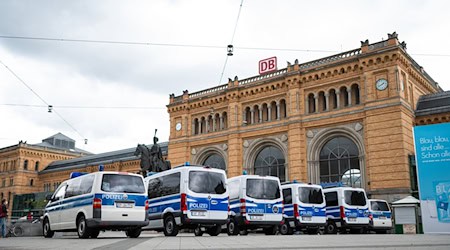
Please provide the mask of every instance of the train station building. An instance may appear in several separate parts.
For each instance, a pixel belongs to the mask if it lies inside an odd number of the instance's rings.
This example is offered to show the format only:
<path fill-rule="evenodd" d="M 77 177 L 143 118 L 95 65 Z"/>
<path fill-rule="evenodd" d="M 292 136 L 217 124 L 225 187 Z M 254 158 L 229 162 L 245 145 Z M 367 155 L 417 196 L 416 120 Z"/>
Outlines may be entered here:
<path fill-rule="evenodd" d="M 278 176 L 283 181 L 295 180 L 309 183 L 338 184 L 365 188 L 369 196 L 394 201 L 415 193 L 417 189 L 415 171 L 413 136 L 413 126 L 450 121 L 450 106 L 450 92 L 445 92 L 407 52 L 406 43 L 400 42 L 395 32 L 386 40 L 370 43 L 367 39 L 356 49 L 308 62 L 299 63 L 298 59 L 284 67 L 241 80 L 236 76 L 225 84 L 192 93 L 185 89 L 179 97 L 171 94 L 167 109 L 170 115 L 170 141 L 160 144 L 164 157 L 176 166 L 187 162 L 225 169 L 229 177 L 242 174 L 244 170 L 251 174 Z M 61 134 L 44 139 L 41 144 L 29 144 L 23 143 L 0 149 L 0 191 L 2 196 L 11 200 L 14 195 L 53 191 L 58 184 L 67 179 L 71 171 L 96 172 L 99 165 L 104 165 L 105 170 L 139 172 L 141 160 L 135 154 L 135 147 L 99 154 L 92 154 L 75 149 L 75 141 Z M 12 210 L 25 211 L 22 204 L 16 204 Z M 31 198 L 23 196 L 18 203 Z"/>

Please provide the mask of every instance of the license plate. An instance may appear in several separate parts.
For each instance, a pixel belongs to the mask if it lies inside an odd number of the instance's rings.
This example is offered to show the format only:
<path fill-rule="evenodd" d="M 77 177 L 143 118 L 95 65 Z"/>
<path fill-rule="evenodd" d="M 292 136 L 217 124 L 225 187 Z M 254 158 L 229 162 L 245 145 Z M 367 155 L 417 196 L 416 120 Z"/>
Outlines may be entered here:
<path fill-rule="evenodd" d="M 309 216 L 302 216 L 302 220 L 306 221 L 310 221 L 313 219 Z"/>
<path fill-rule="evenodd" d="M 206 214 L 206 212 L 204 211 L 191 211 L 191 215 L 194 216 L 205 216 Z"/>
<path fill-rule="evenodd" d="M 255 215 L 250 215 L 250 220 L 262 220 L 263 216 Z"/>
<path fill-rule="evenodd" d="M 357 218 L 348 218 L 348 221 L 351 222 L 356 222 Z"/>
<path fill-rule="evenodd" d="M 386 220 L 386 216 L 380 216 L 379 219 L 382 220 Z"/>
<path fill-rule="evenodd" d="M 133 208 L 133 203 L 116 203 L 116 207 L 119 208 Z"/>

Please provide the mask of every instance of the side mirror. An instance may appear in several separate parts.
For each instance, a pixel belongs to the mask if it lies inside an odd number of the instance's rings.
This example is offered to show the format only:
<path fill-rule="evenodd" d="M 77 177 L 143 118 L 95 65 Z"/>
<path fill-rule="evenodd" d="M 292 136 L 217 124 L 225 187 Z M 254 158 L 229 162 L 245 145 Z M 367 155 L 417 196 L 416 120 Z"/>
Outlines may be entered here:
<path fill-rule="evenodd" d="M 52 199 L 52 194 L 47 194 L 49 195 L 46 195 L 45 199 L 48 201 L 51 201 Z"/>

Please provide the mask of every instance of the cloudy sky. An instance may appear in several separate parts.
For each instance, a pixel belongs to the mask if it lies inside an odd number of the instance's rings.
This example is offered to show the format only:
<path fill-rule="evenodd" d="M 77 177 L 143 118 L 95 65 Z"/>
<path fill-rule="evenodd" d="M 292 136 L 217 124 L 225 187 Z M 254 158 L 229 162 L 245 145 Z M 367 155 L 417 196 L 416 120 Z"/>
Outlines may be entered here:
<path fill-rule="evenodd" d="M 241 0 L 203 1 L 198 0 L 162 1 L 119 0 L 115 1 L 0 0 L 0 148 L 16 144 L 22 139 L 35 144 L 47 137 L 60 132 L 76 140 L 78 148 L 97 153 L 133 147 L 138 143 L 152 143 L 154 129 L 158 129 L 159 141 L 167 141 L 169 136 L 169 118 L 166 108 L 170 94 L 181 95 L 186 88 L 190 93 L 225 83 L 236 75 L 241 79 L 257 75 L 259 60 L 277 55 L 279 68 L 286 68 L 286 62 L 298 59 L 301 63 L 360 47 L 360 41 L 367 39 L 372 43 L 387 38 L 387 33 L 398 32 L 400 41 L 406 41 L 408 52 L 445 90 L 450 90 L 450 76 L 447 72 L 450 65 L 450 2 L 444 0 L 420 1 L 416 0 L 354 1 L 244 0 L 234 36 L 234 56 L 229 57 L 222 79 L 221 75 L 226 57 L 226 46 L 231 43 Z M 126 42 L 125 44 L 113 43 L 72 42 L 5 38 L 12 37 L 26 37 Z M 48 113 L 46 104 L 53 105 L 56 112 Z M 88 144 L 83 143 L 84 138 L 88 138 Z"/>

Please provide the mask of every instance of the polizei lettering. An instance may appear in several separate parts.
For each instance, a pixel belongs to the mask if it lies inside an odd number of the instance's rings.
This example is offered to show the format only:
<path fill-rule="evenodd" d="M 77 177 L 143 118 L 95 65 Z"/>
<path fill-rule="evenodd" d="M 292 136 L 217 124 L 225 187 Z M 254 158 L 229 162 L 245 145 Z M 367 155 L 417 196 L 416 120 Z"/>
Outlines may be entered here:
<path fill-rule="evenodd" d="M 208 204 L 204 203 L 189 203 L 189 208 L 192 209 L 206 209 L 208 208 Z"/>
<path fill-rule="evenodd" d="M 109 199 L 116 200 L 120 200 L 124 199 L 124 196 L 120 194 L 102 194 L 102 199 Z"/>

